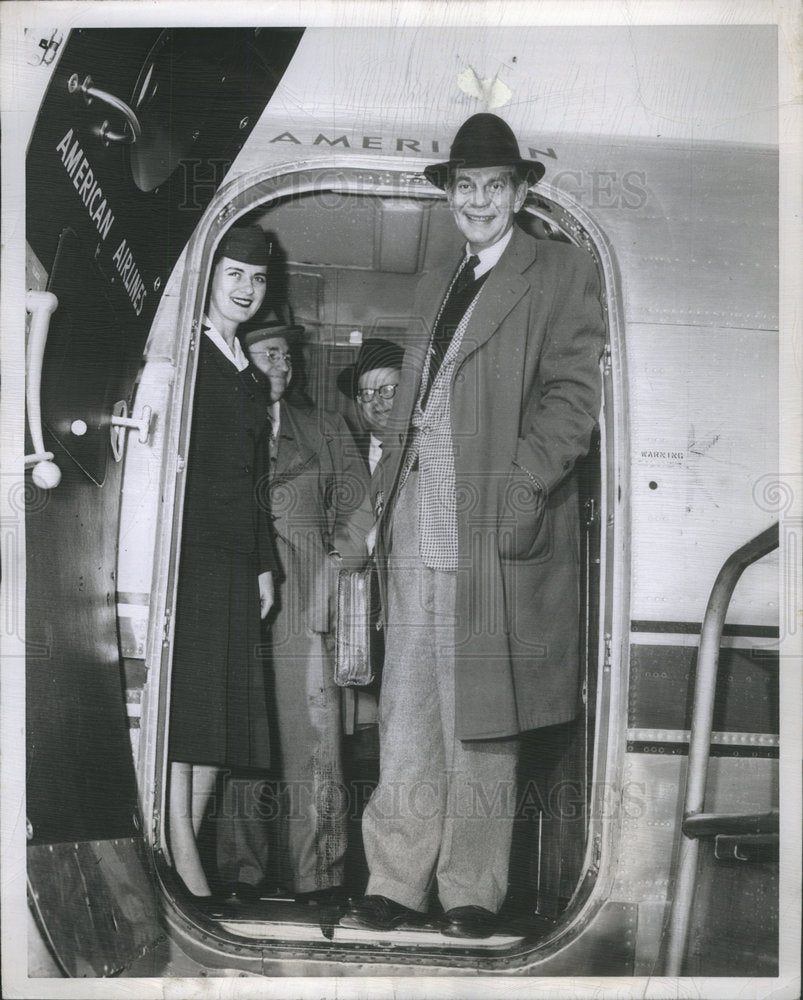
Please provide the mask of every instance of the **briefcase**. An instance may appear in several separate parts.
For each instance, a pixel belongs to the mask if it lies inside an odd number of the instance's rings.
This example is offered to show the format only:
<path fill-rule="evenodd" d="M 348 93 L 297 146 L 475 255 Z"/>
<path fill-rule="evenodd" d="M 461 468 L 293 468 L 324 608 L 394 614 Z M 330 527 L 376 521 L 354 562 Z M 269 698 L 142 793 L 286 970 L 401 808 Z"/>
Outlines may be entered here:
<path fill-rule="evenodd" d="M 343 688 L 369 685 L 374 677 L 372 668 L 370 634 L 371 626 L 371 580 L 372 566 L 359 570 L 341 569 L 338 574 L 337 597 L 337 612 L 335 630 L 336 649 L 335 654 L 335 683 Z"/>

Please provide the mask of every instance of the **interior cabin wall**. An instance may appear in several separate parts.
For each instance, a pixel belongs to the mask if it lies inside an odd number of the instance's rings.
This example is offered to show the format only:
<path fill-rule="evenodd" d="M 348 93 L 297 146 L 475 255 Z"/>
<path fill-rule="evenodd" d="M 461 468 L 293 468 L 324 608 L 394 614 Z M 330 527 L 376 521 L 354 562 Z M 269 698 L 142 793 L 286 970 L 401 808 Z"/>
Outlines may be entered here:
<path fill-rule="evenodd" d="M 288 276 L 288 297 L 296 321 L 305 326 L 307 339 L 319 343 L 348 343 L 351 331 L 360 331 L 364 337 L 380 336 L 392 339 L 402 339 L 409 324 L 411 308 L 419 275 L 405 275 L 356 270 L 333 269 L 324 273 L 319 269 L 291 267 Z"/>

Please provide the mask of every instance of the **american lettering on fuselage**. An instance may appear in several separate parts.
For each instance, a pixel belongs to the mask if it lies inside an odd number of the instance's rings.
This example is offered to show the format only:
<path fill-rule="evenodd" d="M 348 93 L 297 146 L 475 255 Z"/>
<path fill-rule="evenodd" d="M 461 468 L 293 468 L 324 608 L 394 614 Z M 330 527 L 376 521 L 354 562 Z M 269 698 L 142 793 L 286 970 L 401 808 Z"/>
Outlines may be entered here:
<path fill-rule="evenodd" d="M 113 259 L 122 278 L 125 287 L 137 315 L 141 314 L 143 302 L 147 294 L 140 273 L 126 239 L 123 239 L 114 254 Z"/>
<path fill-rule="evenodd" d="M 643 171 L 631 169 L 620 174 L 614 171 L 596 170 L 579 171 L 566 169 L 553 175 L 552 184 L 586 207 L 639 209 L 643 207 L 647 199 L 646 177 Z M 339 134 L 319 132 L 306 134 L 286 129 L 268 140 L 270 144 L 286 144 L 290 146 L 311 146 L 402 154 L 408 152 L 439 155 L 446 144 L 439 139 L 428 138 L 392 137 L 377 135 L 356 135 L 345 132 Z M 546 158 L 558 162 L 559 156 L 555 148 L 549 145 L 544 148 L 527 146 L 530 159 Z M 206 176 L 196 179 L 193 173 L 193 182 L 207 187 L 210 179 Z"/>
<path fill-rule="evenodd" d="M 317 133 L 314 139 L 300 138 L 293 131 L 285 131 L 269 139 L 270 143 L 287 143 L 293 145 L 326 145 L 331 147 L 354 148 L 402 153 L 407 151 L 439 154 L 441 150 L 441 140 L 398 137 L 391 139 L 381 136 L 370 135 L 356 136 L 344 133 L 337 136 L 330 137 L 321 132 Z M 540 156 L 557 159 L 557 152 L 551 146 L 544 150 L 530 147 L 527 154 L 532 158 Z"/>
<path fill-rule="evenodd" d="M 74 132 L 71 127 L 56 146 L 73 184 L 100 236 L 106 241 L 116 218 L 108 204 L 101 187 L 79 141 L 74 138 Z M 140 272 L 126 238 L 123 238 L 116 249 L 113 258 L 131 303 L 137 315 L 141 314 L 147 293 Z"/>
<path fill-rule="evenodd" d="M 106 240 L 114 220 L 114 216 L 108 207 L 101 188 L 78 140 L 74 140 L 73 131 L 71 127 L 56 147 L 61 156 L 64 166 L 71 178 L 75 188 L 87 209 L 100 235 Z"/>

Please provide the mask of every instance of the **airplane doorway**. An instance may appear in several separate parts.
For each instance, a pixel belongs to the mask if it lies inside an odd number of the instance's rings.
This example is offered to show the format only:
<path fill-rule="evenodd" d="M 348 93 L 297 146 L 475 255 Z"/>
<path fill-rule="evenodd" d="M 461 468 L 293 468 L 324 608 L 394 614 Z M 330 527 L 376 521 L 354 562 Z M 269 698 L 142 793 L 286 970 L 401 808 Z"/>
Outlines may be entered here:
<path fill-rule="evenodd" d="M 284 292 L 295 323 L 305 326 L 304 390 L 315 404 L 351 419 L 350 403 L 337 391 L 337 374 L 355 358 L 361 339 L 379 336 L 402 343 L 414 288 L 422 271 L 456 251 L 459 244 L 444 200 L 432 191 L 409 190 L 409 175 L 383 173 L 375 179 L 358 170 L 342 167 L 335 185 L 332 171 L 305 171 L 303 177 L 272 177 L 255 184 L 239 197 L 237 223 L 256 223 L 276 238 L 285 261 Z M 605 655 L 603 620 L 610 612 L 613 571 L 606 563 L 609 531 L 603 531 L 612 487 L 610 442 L 612 422 L 609 355 L 605 353 L 605 409 L 589 453 L 578 466 L 581 561 L 582 708 L 575 722 L 525 735 L 508 898 L 505 907 L 511 933 L 476 949 L 515 950 L 523 943 L 534 946 L 561 925 L 569 907 L 580 905 L 599 866 L 599 819 L 591 804 L 606 754 L 599 745 L 598 710 L 608 711 L 609 686 L 600 669 Z M 206 906 L 203 923 L 213 920 L 220 935 L 220 948 L 228 953 L 225 941 L 265 946 L 320 940 L 319 913 L 298 905 L 281 885 L 246 906 Z M 544 197 L 531 195 L 518 223 L 538 238 L 583 244 L 597 260 L 604 290 L 612 279 L 586 230 L 568 210 Z M 347 889 L 352 896 L 362 893 L 367 872 L 354 837 L 360 812 L 377 774 L 376 752 L 354 758 L 347 741 L 345 781 L 354 810 Z M 164 820 L 156 815 L 157 866 L 183 928 L 193 905 L 181 897 L 165 860 L 170 858 Z M 449 963 L 462 964 L 456 947 L 432 926 L 398 942 L 413 961 L 417 948 L 442 950 Z M 356 950 L 370 943 L 370 933 L 336 927 L 336 914 L 329 914 L 325 936 Z M 167 672 L 163 669 L 158 732 L 142 736 L 165 745 Z M 154 780 L 158 800 L 164 801 L 166 773 L 157 769 Z M 188 308 L 198 312 L 207 279 L 204 275 Z M 191 407 L 187 392 L 182 408 L 184 436 Z"/>

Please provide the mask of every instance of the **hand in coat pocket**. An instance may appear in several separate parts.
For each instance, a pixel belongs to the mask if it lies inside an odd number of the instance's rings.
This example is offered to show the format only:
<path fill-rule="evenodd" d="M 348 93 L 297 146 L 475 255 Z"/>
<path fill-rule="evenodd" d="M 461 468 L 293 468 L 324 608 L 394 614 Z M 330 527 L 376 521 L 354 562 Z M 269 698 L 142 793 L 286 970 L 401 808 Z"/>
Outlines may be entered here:
<path fill-rule="evenodd" d="M 498 505 L 498 527 L 499 551 L 502 558 L 509 560 L 522 560 L 534 558 L 544 519 L 546 501 L 544 492 L 532 476 L 518 464 L 513 463 L 507 478 L 500 485 Z"/>

